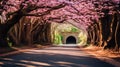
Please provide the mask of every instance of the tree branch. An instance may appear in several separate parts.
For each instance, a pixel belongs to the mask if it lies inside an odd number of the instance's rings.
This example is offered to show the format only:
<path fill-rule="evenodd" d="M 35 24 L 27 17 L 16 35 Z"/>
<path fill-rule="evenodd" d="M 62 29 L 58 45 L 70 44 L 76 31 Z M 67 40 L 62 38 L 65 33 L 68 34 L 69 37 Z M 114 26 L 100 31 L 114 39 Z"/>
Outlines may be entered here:
<path fill-rule="evenodd" d="M 48 10 L 41 13 L 40 12 L 38 13 L 34 13 L 32 14 L 24 12 L 26 13 L 23 13 L 23 16 L 34 16 L 38 17 L 49 14 L 51 11 L 56 10 L 62 8 L 66 6 L 66 4 L 62 4 L 64 3 L 57 5 L 58 6 L 51 7 L 45 6 L 33 8 L 27 9 L 27 12 L 29 11 L 30 12 L 37 9 L 42 8 L 50 8 Z"/>

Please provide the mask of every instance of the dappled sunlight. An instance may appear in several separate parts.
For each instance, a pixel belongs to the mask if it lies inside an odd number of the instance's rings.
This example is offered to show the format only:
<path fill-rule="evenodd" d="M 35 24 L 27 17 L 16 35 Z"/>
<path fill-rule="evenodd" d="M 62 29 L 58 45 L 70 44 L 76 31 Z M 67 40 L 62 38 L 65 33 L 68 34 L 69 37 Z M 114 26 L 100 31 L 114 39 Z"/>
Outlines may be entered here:
<path fill-rule="evenodd" d="M 55 62 L 55 63 L 66 66 L 75 65 L 79 66 L 80 67 L 92 67 L 90 66 L 81 64 L 77 64 L 69 62 L 61 61 L 57 61 L 59 62 Z"/>
<path fill-rule="evenodd" d="M 21 60 L 19 61 L 32 64 L 45 66 L 50 66 L 50 64 L 42 62 L 30 61 L 25 60 Z"/>
<path fill-rule="evenodd" d="M 39 66 L 51 66 L 51 65 L 47 63 L 34 61 L 24 60 L 17 60 L 9 58 L 3 58 L 0 60 L 4 60 L 4 62 L 0 62 L 0 66 L 5 64 L 7 64 L 5 63 L 10 64 L 14 63 L 14 65 L 24 66 L 31 67 L 35 67 L 36 65 Z M 8 61 L 9 61 L 10 62 L 8 62 Z"/>
<path fill-rule="evenodd" d="M 65 48 L 59 47 L 53 47 L 51 48 L 47 48 L 43 50 L 31 50 L 27 52 L 23 52 L 25 53 L 32 54 L 60 54 L 64 55 L 77 56 L 91 56 L 86 54 L 82 52 L 81 52 L 79 48 L 69 48 L 65 47 L 67 48 L 63 47 Z"/>
<path fill-rule="evenodd" d="M 114 66 L 110 64 L 105 62 L 98 59 L 93 58 L 92 56 L 80 50 L 78 49 L 80 48 L 77 48 L 73 47 L 75 48 L 70 47 L 72 48 L 68 47 L 70 48 L 64 47 L 48 47 L 50 48 L 40 49 L 33 49 L 19 54 L 12 56 L 4 58 L 1 58 L 0 61 L 0 66 L 8 66 L 12 67 L 16 66 L 20 67 L 18 66 L 22 67 L 20 66 L 25 67 L 47 67 L 45 66 L 52 67 L 60 67 L 58 66 L 65 67 L 93 67 L 97 66 L 98 67 L 102 67 L 103 63 L 105 65 L 103 66 L 110 67 L 114 67 Z"/>
<path fill-rule="evenodd" d="M 85 51 L 96 56 L 103 57 L 116 58 L 118 58 L 119 60 L 120 54 L 119 52 L 115 52 L 108 49 L 107 50 L 103 50 L 103 48 L 101 47 L 94 46 L 90 46 L 86 48 L 84 48 Z"/>
<path fill-rule="evenodd" d="M 0 65 L 3 65 L 5 63 L 1 62 L 0 61 Z"/>
<path fill-rule="evenodd" d="M 3 60 L 7 60 L 12 61 L 14 59 L 8 58 L 3 58 Z"/>
<path fill-rule="evenodd" d="M 70 62 L 59 61 L 54 63 L 63 64 L 63 65 L 66 64 L 74 64 Z"/>
<path fill-rule="evenodd" d="M 16 65 L 28 67 L 36 67 L 33 65 L 25 64 L 21 63 L 15 63 Z"/>
<path fill-rule="evenodd" d="M 116 66 L 110 59 L 110 62 L 105 62 L 106 58 L 113 58 L 119 60 L 120 54 L 120 0 L 0 0 L 0 67 L 47 67 L 45 66 L 58 67 L 60 66 L 65 67 L 115 67 L 112 65 Z M 80 47 L 82 47 L 89 47 L 85 49 Z M 89 45 L 96 46 L 98 47 L 92 47 Z M 117 66 L 120 67 L 118 64 Z M 99 47 L 101 48 L 96 48 Z"/>

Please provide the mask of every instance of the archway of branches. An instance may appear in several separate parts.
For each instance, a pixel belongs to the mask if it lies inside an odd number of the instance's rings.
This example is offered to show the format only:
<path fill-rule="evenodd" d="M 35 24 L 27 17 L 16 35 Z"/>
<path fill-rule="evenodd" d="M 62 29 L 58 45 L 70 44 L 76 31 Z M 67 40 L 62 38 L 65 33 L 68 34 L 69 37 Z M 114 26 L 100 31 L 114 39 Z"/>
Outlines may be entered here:
<path fill-rule="evenodd" d="M 66 21 L 75 26 L 81 29 L 83 29 L 83 31 L 87 33 L 87 44 L 92 45 L 94 45 L 102 47 L 105 49 L 109 48 L 110 49 L 114 49 L 118 51 L 120 47 L 120 23 L 120 0 L 105 0 L 101 1 L 97 0 L 90 0 L 92 1 L 86 0 L 43 0 L 0 0 L 0 43 L 0 47 L 9 47 L 8 44 L 14 43 L 15 45 L 18 44 L 25 43 L 30 45 L 34 43 L 44 43 L 48 44 L 52 42 L 50 38 L 51 38 L 51 35 L 49 35 L 51 30 L 51 24 L 52 22 L 63 23 L 63 21 Z M 18 38 L 18 39 L 15 38 L 19 37 Z M 40 37 L 39 35 L 40 33 Z"/>

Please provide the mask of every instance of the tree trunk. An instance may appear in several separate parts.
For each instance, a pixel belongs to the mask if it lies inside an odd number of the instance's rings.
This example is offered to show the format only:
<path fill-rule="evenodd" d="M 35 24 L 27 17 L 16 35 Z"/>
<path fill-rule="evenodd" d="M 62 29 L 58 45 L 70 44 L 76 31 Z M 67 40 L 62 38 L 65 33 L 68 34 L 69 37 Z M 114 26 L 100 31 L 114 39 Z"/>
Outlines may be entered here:
<path fill-rule="evenodd" d="M 118 19 L 119 25 L 118 26 L 117 37 L 117 41 L 119 49 L 120 49 L 120 14 L 119 12 Z"/>
<path fill-rule="evenodd" d="M 118 51 L 120 48 L 120 16 L 119 19 L 118 23 L 119 22 L 117 33 L 116 36 L 116 38 L 118 46 Z"/>
<path fill-rule="evenodd" d="M 98 28 L 98 38 L 99 36 L 98 46 L 100 46 L 101 48 L 103 41 L 102 42 L 103 37 L 102 32 L 102 28 L 101 21 L 97 22 L 99 30 Z"/>
<path fill-rule="evenodd" d="M 114 15 L 114 18 L 112 18 L 113 20 L 109 25 L 111 25 L 111 26 L 109 27 L 109 30 L 113 30 L 110 32 L 111 34 L 109 36 L 107 40 L 107 45 L 104 48 L 106 49 L 106 48 L 112 48 L 112 49 L 115 48 L 115 44 L 117 44 L 115 43 L 115 31 L 116 31 L 116 26 L 117 26 L 117 14 Z M 112 24 L 112 25 L 111 25 Z"/>
<path fill-rule="evenodd" d="M 115 32 L 115 44 L 116 42 L 115 49 L 117 51 L 119 51 L 119 46 L 120 44 L 119 43 L 120 41 L 118 41 L 119 39 L 120 34 L 119 36 L 120 24 L 120 14 L 118 12 L 117 14 L 117 24 Z"/>
<path fill-rule="evenodd" d="M 8 27 L 4 25 L 0 25 L 0 47 L 9 47 L 7 40 L 7 34 L 8 30 L 6 30 L 6 27 Z"/>
<path fill-rule="evenodd" d="M 99 29 L 97 24 L 96 23 L 94 27 L 96 28 L 94 29 L 95 35 L 95 45 L 98 46 L 99 44 L 99 37 L 100 39 L 99 34 Z"/>
<path fill-rule="evenodd" d="M 11 27 L 13 27 L 17 22 L 18 24 L 18 22 L 21 18 L 23 16 L 19 15 L 14 15 L 12 19 L 8 20 L 5 24 L 0 24 L 0 47 L 9 47 L 7 40 L 7 34 Z"/>

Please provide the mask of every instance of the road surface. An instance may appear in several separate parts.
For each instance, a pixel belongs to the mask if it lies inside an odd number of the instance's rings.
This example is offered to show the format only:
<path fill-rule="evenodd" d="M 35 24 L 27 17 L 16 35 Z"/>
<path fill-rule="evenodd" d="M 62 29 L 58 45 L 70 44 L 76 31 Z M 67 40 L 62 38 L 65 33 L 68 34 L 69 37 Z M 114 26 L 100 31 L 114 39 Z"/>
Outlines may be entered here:
<path fill-rule="evenodd" d="M 75 47 L 70 46 L 72 47 L 70 47 L 66 46 L 68 47 L 63 46 L 65 47 L 52 47 L 41 49 L 32 49 L 25 52 L 14 55 L 12 55 L 8 57 L 0 58 L 0 67 L 116 67 L 114 66 L 113 65 L 100 60 L 95 58 L 91 55 L 86 53 L 79 48 Z"/>

